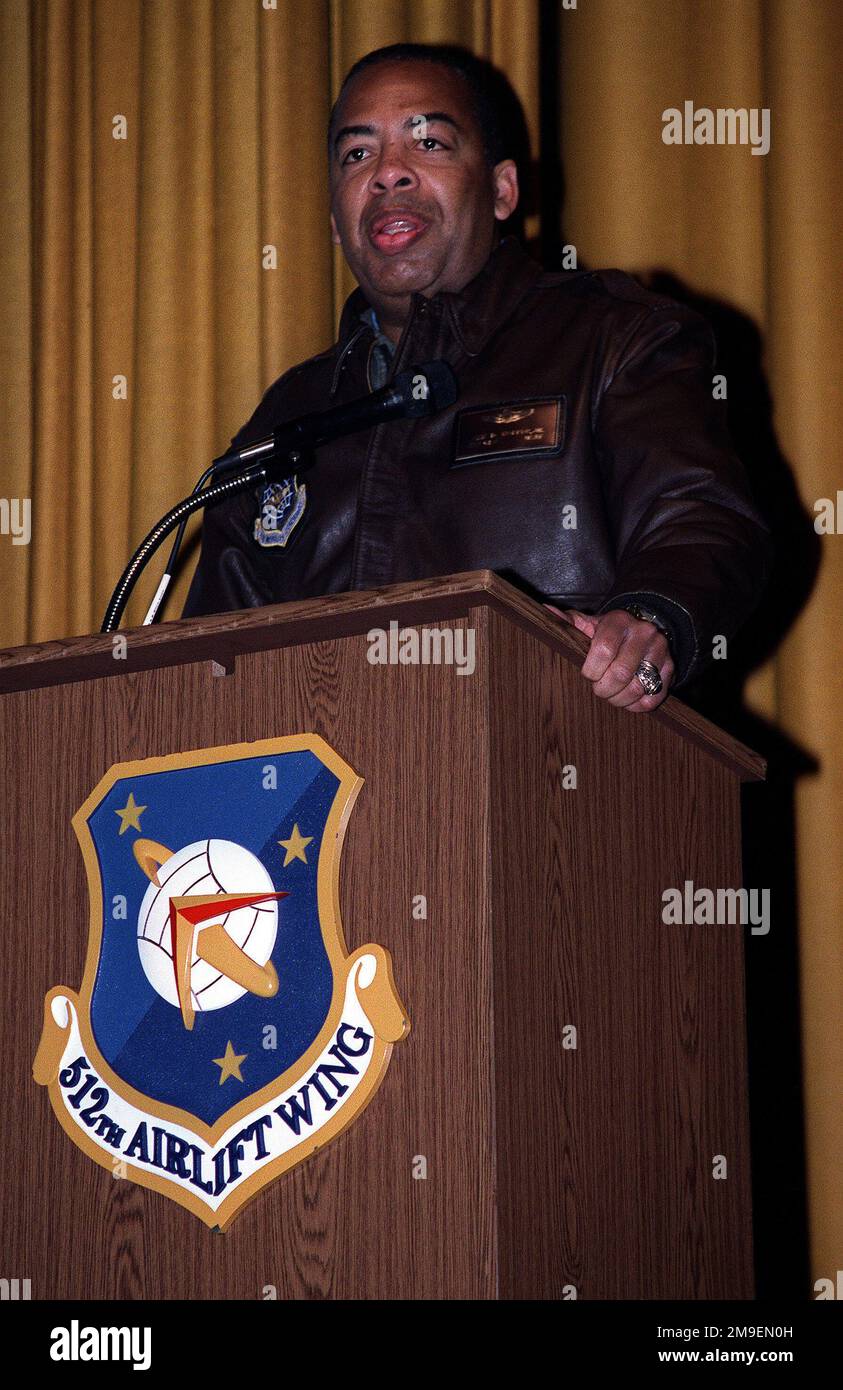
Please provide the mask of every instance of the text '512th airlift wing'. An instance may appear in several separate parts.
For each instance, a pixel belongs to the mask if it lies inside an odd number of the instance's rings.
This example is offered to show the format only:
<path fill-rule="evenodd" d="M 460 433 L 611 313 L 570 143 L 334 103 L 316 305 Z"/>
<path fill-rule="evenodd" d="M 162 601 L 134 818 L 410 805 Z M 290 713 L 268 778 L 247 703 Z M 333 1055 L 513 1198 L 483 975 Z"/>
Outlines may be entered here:
<path fill-rule="evenodd" d="M 56 987 L 46 997 L 44 1029 L 34 1065 L 35 1080 L 47 1086 L 55 1114 L 72 1140 L 100 1165 L 177 1200 L 211 1226 L 225 1227 L 249 1198 L 344 1129 L 366 1105 L 383 1077 L 394 1045 L 410 1027 L 393 982 L 390 955 L 377 944 L 347 954 L 339 918 L 338 871 L 343 835 L 361 780 L 320 737 L 308 734 L 113 765 L 72 820 L 86 865 L 91 903 L 88 951 L 81 990 Z"/>

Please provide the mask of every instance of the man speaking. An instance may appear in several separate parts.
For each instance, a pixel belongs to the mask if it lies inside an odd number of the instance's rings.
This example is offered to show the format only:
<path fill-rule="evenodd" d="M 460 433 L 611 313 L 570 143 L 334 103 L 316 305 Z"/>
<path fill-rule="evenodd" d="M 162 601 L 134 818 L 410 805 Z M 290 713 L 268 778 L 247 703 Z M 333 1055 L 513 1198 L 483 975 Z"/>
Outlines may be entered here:
<path fill-rule="evenodd" d="M 501 227 L 519 202 L 512 141 L 483 61 L 458 48 L 407 44 L 376 50 L 349 70 L 331 115 L 329 141 L 332 232 L 359 284 L 344 306 L 336 345 L 285 373 L 270 389 L 232 446 L 239 449 L 299 415 L 357 399 L 416 364 L 444 357 L 456 375 L 460 395 L 451 407 L 423 418 L 388 422 L 321 446 L 315 469 L 213 507 L 205 515 L 201 555 L 184 616 L 255 606 L 475 569 L 491 568 L 550 605 L 592 639 L 582 673 L 598 696 L 634 712 L 650 711 L 707 663 L 715 637 L 730 637 L 755 605 L 763 583 L 768 540 L 727 437 L 723 405 L 712 398 L 713 344 L 703 319 L 618 272 L 544 272 Z"/>

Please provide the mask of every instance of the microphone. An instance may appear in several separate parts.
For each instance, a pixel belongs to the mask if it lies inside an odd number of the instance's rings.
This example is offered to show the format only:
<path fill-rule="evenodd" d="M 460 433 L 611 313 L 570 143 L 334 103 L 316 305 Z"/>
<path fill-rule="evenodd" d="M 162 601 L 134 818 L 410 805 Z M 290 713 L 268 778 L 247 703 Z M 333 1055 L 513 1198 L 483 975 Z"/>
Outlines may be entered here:
<path fill-rule="evenodd" d="M 307 466 L 305 459 L 306 451 L 331 439 L 366 429 L 391 419 L 420 417 L 435 413 L 454 403 L 458 394 L 456 379 L 449 364 L 441 359 L 417 365 L 399 373 L 386 386 L 366 396 L 321 412 L 312 412 L 296 418 L 280 426 L 272 434 L 241 449 L 228 452 L 214 460 L 211 467 L 214 474 L 271 457 L 277 453 L 291 454 L 301 445 L 303 466 Z"/>
<path fill-rule="evenodd" d="M 273 434 L 241 450 L 235 450 L 212 461 L 193 493 L 170 509 L 136 549 L 112 595 L 102 623 L 102 633 L 115 632 L 134 585 L 149 559 L 172 530 L 179 528 L 168 565 L 146 617 L 144 623 L 151 624 L 170 582 L 187 518 L 198 510 L 244 491 L 270 476 L 270 465 L 276 452 L 284 452 L 286 464 L 304 469 L 313 463 L 308 451 L 329 439 L 365 429 L 393 418 L 417 417 L 432 414 L 454 403 L 458 395 L 457 381 L 447 361 L 436 360 L 401 371 L 387 386 L 367 396 L 323 412 L 312 412 L 280 426 Z M 239 468 L 239 474 L 213 482 L 213 474 Z"/>

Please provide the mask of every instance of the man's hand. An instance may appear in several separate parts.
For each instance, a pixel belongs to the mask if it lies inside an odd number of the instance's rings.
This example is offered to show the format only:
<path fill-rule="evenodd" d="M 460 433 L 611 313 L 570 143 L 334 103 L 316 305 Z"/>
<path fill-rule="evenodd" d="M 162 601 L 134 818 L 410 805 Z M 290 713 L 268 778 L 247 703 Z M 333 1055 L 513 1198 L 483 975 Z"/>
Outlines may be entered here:
<path fill-rule="evenodd" d="M 593 693 L 614 705 L 621 706 L 633 713 L 649 712 L 658 707 L 667 696 L 675 670 L 666 637 L 652 624 L 635 618 L 624 610 L 612 610 L 598 617 L 570 609 L 564 611 L 546 603 L 548 609 L 589 637 L 591 644 L 581 673 L 592 685 Z M 663 685 L 658 694 L 646 695 L 635 673 L 642 660 L 650 662 L 658 669 Z"/>

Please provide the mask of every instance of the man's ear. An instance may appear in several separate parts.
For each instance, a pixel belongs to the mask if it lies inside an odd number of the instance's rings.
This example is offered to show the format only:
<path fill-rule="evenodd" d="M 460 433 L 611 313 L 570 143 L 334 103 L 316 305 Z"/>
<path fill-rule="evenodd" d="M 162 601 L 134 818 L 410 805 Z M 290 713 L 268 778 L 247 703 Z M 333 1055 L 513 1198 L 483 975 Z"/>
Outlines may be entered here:
<path fill-rule="evenodd" d="M 504 160 L 495 166 L 493 173 L 495 199 L 494 206 L 494 215 L 499 220 L 504 221 L 514 212 L 519 200 L 518 174 L 515 162 L 511 160 Z"/>
<path fill-rule="evenodd" d="M 333 213 L 331 213 L 330 218 L 332 240 L 334 244 L 339 245 L 341 244 L 341 240 L 337 228 L 335 219 Z"/>

